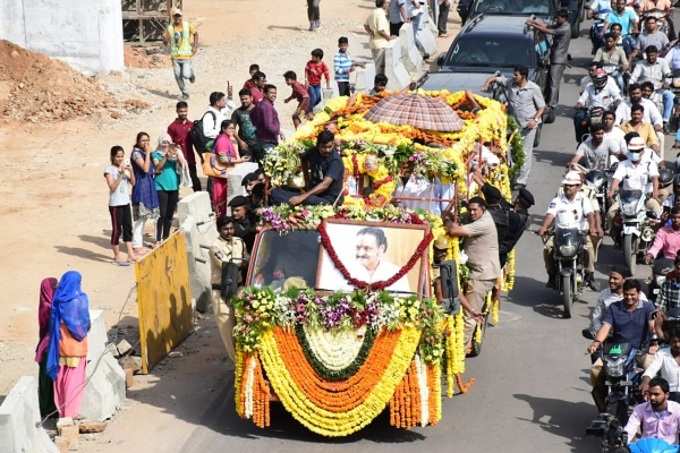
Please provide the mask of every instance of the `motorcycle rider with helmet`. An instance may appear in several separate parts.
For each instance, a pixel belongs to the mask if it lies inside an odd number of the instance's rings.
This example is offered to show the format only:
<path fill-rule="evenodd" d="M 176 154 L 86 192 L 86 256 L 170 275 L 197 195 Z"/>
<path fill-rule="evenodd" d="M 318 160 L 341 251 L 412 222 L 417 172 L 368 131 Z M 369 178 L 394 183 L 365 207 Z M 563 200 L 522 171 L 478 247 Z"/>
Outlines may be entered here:
<path fill-rule="evenodd" d="M 591 240 L 587 233 L 590 231 L 591 235 L 598 237 L 602 237 L 602 231 L 597 225 L 596 215 L 591 202 L 581 191 L 582 182 L 580 174 L 575 171 L 569 171 L 562 181 L 563 193 L 554 198 L 549 204 L 542 224 L 537 233 L 541 237 L 545 239 L 549 229 L 554 222 L 558 228 L 573 229 L 578 229 L 587 236 L 584 244 L 584 248 L 587 254 L 585 265 L 586 269 L 585 281 L 591 289 L 598 290 L 594 279 L 595 261 L 595 251 Z M 554 238 L 551 234 L 545 242 L 543 253 L 545 267 L 548 274 L 548 287 L 555 287 L 557 278 L 553 255 L 554 245 Z"/>
<path fill-rule="evenodd" d="M 583 136 L 587 131 L 590 112 L 595 108 L 600 108 L 604 110 L 613 110 L 622 99 L 621 93 L 615 81 L 607 75 L 603 68 L 598 67 L 595 71 L 592 82 L 588 84 L 576 103 L 577 110 L 574 119 L 574 123 L 577 142 L 581 143 Z"/>

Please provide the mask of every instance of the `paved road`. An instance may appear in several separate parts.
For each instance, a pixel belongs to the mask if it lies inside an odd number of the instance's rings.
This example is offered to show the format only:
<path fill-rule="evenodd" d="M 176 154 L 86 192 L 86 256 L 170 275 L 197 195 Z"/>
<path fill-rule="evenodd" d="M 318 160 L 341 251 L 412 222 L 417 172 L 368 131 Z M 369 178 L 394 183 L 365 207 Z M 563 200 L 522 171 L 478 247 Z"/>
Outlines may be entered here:
<path fill-rule="evenodd" d="M 544 287 L 545 277 L 539 237 L 526 233 L 519 244 L 517 284 L 508 301 L 503 305 L 500 325 L 489 330 L 482 356 L 468 361 L 468 375 L 478 380 L 470 394 L 443 401 L 443 420 L 438 426 L 406 432 L 391 429 L 385 419 L 381 419 L 351 438 L 329 441 L 309 433 L 282 410 L 274 411 L 272 429 L 260 430 L 234 416 L 232 396 L 227 389 L 217 394 L 187 442 L 180 451 L 201 453 L 206 451 L 301 452 L 346 450 L 384 452 L 425 450 L 430 453 L 443 452 L 574 452 L 584 453 L 597 451 L 597 441 L 584 437 L 586 425 L 597 413 L 591 401 L 587 373 L 589 362 L 584 352 L 587 342 L 581 338 L 580 330 L 586 326 L 589 309 L 595 299 L 594 293 L 586 292 L 582 302 L 576 304 L 574 318 L 563 320 L 558 294 Z M 544 128 L 541 144 L 536 151 L 530 187 L 536 197 L 537 205 L 533 211 L 535 228 L 563 173 L 564 166 L 575 149 L 571 120 L 560 115 L 555 123 Z M 585 70 L 574 67 L 566 71 L 561 98 L 562 106 L 574 106 L 577 97 L 576 83 Z M 611 264 L 623 256 L 608 243 L 602 249 L 598 275 L 601 286 Z M 571 43 L 573 64 L 583 66 L 590 58 L 589 43 L 585 37 Z"/>

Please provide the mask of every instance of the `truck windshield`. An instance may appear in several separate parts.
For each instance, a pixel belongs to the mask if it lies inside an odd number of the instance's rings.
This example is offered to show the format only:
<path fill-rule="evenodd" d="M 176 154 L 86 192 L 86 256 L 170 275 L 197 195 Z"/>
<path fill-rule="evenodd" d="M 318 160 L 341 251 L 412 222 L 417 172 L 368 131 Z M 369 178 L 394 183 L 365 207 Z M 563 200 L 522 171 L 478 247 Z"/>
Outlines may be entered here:
<path fill-rule="evenodd" d="M 268 286 L 275 290 L 282 290 L 292 286 L 314 288 L 316 277 L 320 244 L 319 233 L 314 230 L 307 230 L 293 231 L 281 236 L 277 231 L 264 231 L 254 252 L 254 267 L 248 284 L 260 287 Z"/>
<path fill-rule="evenodd" d="M 524 38 L 492 37 L 481 37 L 473 33 L 461 36 L 452 50 L 448 55 L 445 65 L 452 66 L 487 67 L 494 67 L 498 68 L 519 66 L 534 67 L 535 51 L 530 40 Z"/>

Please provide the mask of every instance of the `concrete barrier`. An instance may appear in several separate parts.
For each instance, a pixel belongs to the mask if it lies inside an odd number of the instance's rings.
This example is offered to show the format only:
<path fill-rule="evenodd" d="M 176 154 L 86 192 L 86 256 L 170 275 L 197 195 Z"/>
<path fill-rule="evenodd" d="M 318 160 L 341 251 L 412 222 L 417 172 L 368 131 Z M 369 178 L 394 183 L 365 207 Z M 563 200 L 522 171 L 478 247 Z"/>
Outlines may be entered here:
<path fill-rule="evenodd" d="M 107 328 L 105 323 L 103 310 L 90 310 L 91 328 L 88 334 L 88 352 L 86 373 L 88 382 L 81 402 L 80 415 L 83 419 L 102 421 L 111 418 L 121 407 L 126 397 L 125 386 L 125 373 L 118 363 L 113 354 L 114 344 L 108 344 Z"/>
<path fill-rule="evenodd" d="M 375 65 L 373 62 L 365 63 L 365 67 L 357 70 L 356 78 L 355 91 L 358 92 L 369 92 L 373 87 L 375 77 L 376 73 Z"/>
<path fill-rule="evenodd" d="M 436 24 L 428 13 L 423 15 L 421 26 L 416 35 L 416 39 L 419 44 L 419 50 L 424 54 L 431 56 L 435 54 L 437 50 L 437 42 L 438 32 Z"/>
<path fill-rule="evenodd" d="M 412 77 L 415 77 L 421 69 L 423 59 L 416 45 L 412 24 L 405 24 L 400 28 L 398 41 L 402 50 L 401 61 L 406 69 Z"/>
<path fill-rule="evenodd" d="M 121 0 L 3 0 L 0 18 L 0 38 L 8 40 L 28 49 L 44 53 L 51 57 L 57 58 L 87 74 L 124 70 L 124 55 Z"/>
<path fill-rule="evenodd" d="M 201 191 L 184 198 L 178 204 L 178 215 L 180 228 L 185 234 L 189 262 L 190 282 L 192 290 L 192 296 L 195 309 L 201 312 L 206 312 L 211 305 L 211 274 L 209 250 L 217 239 L 216 220 L 212 209 L 208 192 Z"/>
<path fill-rule="evenodd" d="M 398 39 L 391 41 L 385 51 L 385 74 L 388 78 L 388 82 L 387 89 L 393 91 L 398 91 L 408 86 L 412 80 L 412 78 L 402 63 L 402 48 Z"/>
<path fill-rule="evenodd" d="M 46 432 L 39 424 L 41 420 L 38 397 L 37 379 L 30 376 L 22 376 L 8 394 L 0 407 L 0 452 L 5 453 L 58 453 L 57 448 L 51 440 Z"/>

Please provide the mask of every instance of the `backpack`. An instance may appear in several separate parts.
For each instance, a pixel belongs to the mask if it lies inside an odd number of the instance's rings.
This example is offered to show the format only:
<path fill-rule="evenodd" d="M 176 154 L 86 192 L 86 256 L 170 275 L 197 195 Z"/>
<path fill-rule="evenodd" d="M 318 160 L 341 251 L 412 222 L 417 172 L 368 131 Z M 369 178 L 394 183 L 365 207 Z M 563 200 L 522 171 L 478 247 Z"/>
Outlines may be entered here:
<path fill-rule="evenodd" d="M 199 155 L 209 150 L 209 142 L 213 139 L 206 137 L 203 131 L 203 120 L 205 116 L 209 114 L 213 116 L 213 121 L 216 122 L 217 118 L 215 113 L 209 110 L 198 120 L 194 121 L 189 135 L 192 143 L 196 150 Z"/>

